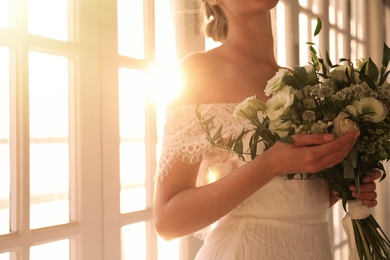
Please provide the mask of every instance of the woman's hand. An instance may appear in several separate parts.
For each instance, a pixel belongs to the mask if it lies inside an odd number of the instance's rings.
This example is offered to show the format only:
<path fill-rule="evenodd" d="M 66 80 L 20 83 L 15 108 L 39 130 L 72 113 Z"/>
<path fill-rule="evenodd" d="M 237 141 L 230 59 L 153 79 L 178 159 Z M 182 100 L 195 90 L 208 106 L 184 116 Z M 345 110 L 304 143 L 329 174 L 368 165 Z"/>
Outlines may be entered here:
<path fill-rule="evenodd" d="M 360 133 L 358 132 L 351 132 L 335 139 L 332 134 L 299 134 L 291 136 L 293 144 L 281 142 L 276 143 L 263 154 L 266 156 L 275 175 L 294 173 L 315 173 L 333 166 L 342 161 L 352 148 L 356 141 L 356 140 Z"/>
<path fill-rule="evenodd" d="M 352 196 L 358 199 L 362 199 L 363 204 L 369 207 L 375 207 L 377 204 L 376 182 L 373 182 L 381 177 L 381 173 L 379 170 L 375 170 L 371 176 L 366 176 L 363 178 L 363 182 L 360 187 L 360 192 L 358 195 L 356 192 L 356 187 L 353 185 L 350 186 L 350 190 L 352 191 Z"/>
<path fill-rule="evenodd" d="M 369 207 L 374 207 L 378 204 L 377 203 L 376 197 L 377 199 L 376 186 L 377 188 L 375 181 L 379 179 L 382 175 L 381 171 L 377 170 L 375 170 L 372 175 L 363 177 L 363 183 L 361 183 L 360 188 L 360 192 L 358 195 L 356 192 L 356 188 L 353 184 L 349 188 L 351 192 L 352 190 L 352 196 L 358 199 L 361 199 L 363 204 Z M 330 200 L 329 198 L 330 203 L 330 207 L 334 205 L 340 198 L 338 192 L 334 191 L 333 190 L 330 194 Z"/>

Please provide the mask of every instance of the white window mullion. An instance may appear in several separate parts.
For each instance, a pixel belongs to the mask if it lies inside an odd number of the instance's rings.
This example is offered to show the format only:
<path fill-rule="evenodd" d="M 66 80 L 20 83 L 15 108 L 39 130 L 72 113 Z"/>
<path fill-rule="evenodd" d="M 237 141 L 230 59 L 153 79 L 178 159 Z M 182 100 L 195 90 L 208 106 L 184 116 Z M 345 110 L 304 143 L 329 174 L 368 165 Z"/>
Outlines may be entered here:
<path fill-rule="evenodd" d="M 76 228 L 78 229 L 70 243 L 78 245 L 71 254 L 78 256 L 74 260 L 83 259 L 103 260 L 103 209 L 102 154 L 101 87 L 101 76 L 102 72 L 100 46 L 99 42 L 101 34 L 99 26 L 100 22 L 101 8 L 96 0 L 74 0 L 74 33 L 75 47 L 79 49 L 76 56 L 74 65 L 75 69 L 75 94 L 73 102 L 75 113 L 75 134 L 76 150 L 75 159 L 76 175 L 74 180 L 73 187 L 76 191 L 74 198 L 77 202 L 75 206 Z"/>

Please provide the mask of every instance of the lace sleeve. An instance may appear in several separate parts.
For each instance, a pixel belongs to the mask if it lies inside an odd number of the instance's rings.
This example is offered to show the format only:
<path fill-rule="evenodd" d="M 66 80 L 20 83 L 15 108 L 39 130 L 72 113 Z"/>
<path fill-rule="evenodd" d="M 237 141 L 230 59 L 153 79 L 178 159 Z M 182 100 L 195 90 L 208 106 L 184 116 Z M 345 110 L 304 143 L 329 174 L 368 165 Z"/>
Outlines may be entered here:
<path fill-rule="evenodd" d="M 155 180 L 156 179 L 161 181 L 169 172 L 176 161 L 179 160 L 187 163 L 194 164 L 198 162 L 202 159 L 202 156 L 211 146 L 207 140 L 204 131 L 201 129 L 196 120 L 196 105 L 186 105 L 168 111 L 166 116 L 164 132 L 162 143 L 161 153 L 157 167 Z"/>

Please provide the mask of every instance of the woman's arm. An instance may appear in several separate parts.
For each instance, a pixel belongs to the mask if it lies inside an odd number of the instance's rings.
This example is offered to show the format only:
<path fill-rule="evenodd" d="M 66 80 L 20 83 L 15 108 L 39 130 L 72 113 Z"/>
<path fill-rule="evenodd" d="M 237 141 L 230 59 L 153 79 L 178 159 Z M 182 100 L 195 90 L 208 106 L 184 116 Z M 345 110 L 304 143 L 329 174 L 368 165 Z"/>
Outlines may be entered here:
<path fill-rule="evenodd" d="M 157 182 L 155 197 L 154 215 L 156 231 L 165 239 L 171 239 L 187 235 L 208 226 L 228 213 L 247 198 L 278 175 L 299 172 L 316 172 L 332 166 L 340 162 L 340 158 L 344 158 L 354 144 L 358 134 L 357 132 L 344 135 L 334 140 L 332 135 L 326 134 L 298 135 L 292 136 L 294 145 L 278 142 L 265 152 L 261 154 L 254 160 L 237 169 L 230 174 L 213 183 L 200 187 L 196 187 L 196 180 L 199 164 L 191 165 L 181 162 L 176 163 L 169 174 L 161 181 Z"/>

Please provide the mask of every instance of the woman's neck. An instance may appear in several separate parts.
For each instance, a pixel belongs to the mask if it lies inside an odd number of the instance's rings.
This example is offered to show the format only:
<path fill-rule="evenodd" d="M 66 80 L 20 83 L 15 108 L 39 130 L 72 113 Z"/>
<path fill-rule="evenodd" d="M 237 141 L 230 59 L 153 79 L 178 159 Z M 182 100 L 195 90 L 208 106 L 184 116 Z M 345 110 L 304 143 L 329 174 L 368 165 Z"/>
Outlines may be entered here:
<path fill-rule="evenodd" d="M 225 41 L 221 47 L 225 48 L 228 51 L 235 53 L 242 58 L 255 62 L 266 63 L 276 67 L 277 65 L 274 54 L 274 44 L 272 32 L 271 17 L 270 11 L 262 11 L 255 14 L 249 14 L 245 16 L 238 17 L 229 17 L 229 29 L 227 37 Z"/>

